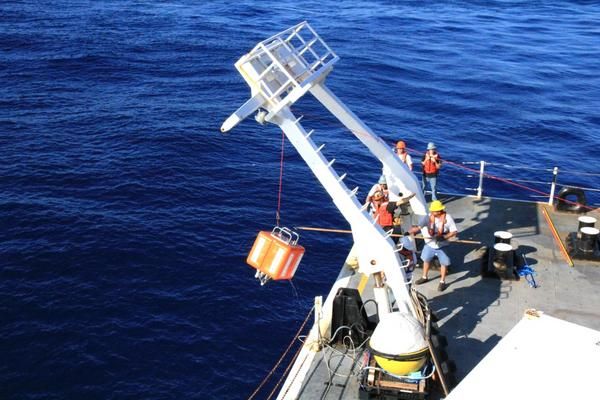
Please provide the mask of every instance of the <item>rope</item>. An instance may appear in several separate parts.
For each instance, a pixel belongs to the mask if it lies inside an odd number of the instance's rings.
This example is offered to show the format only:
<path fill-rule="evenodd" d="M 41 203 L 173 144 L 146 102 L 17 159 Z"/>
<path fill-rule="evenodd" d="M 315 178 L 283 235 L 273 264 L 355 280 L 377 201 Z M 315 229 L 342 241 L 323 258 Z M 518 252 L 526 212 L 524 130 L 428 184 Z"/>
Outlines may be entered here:
<path fill-rule="evenodd" d="M 347 230 L 327 228 L 313 227 L 299 226 L 294 229 L 302 230 L 323 232 L 332 233 L 340 233 L 351 234 L 352 232 L 351 230 Z M 453 243 L 476 244 L 483 244 L 480 241 L 466 240 L 451 238 L 446 241 Z M 406 235 L 400 234 L 390 234 L 389 237 L 403 237 Z M 425 238 L 421 235 L 414 235 L 414 238 L 424 240 Z"/>
<path fill-rule="evenodd" d="M 553 183 L 551 182 L 537 181 L 529 180 L 525 180 L 513 179 L 512 182 L 530 183 L 540 184 L 545 185 L 550 185 Z"/>
<path fill-rule="evenodd" d="M 539 168 L 523 166 L 516 166 L 504 164 L 488 162 L 485 162 L 485 166 L 489 166 L 501 167 L 511 169 L 530 170 L 535 171 L 554 172 L 552 168 Z M 465 164 L 467 163 L 462 163 Z"/>
<path fill-rule="evenodd" d="M 487 178 L 504 182 L 521 188 L 530 191 L 537 193 L 545 197 L 549 197 L 549 193 L 541 191 L 522 185 L 517 184 L 510 180 L 485 173 L 483 175 Z M 510 168 L 516 168 L 528 170 L 533 170 L 551 172 L 554 170 L 550 168 L 539 168 L 524 166 L 514 166 L 505 164 L 486 162 L 486 166 L 492 166 Z M 443 162 L 461 168 L 471 171 L 478 176 L 480 172 L 479 169 L 470 168 L 448 160 L 443 158 Z M 328 120 L 320 116 L 314 115 L 310 117 L 327 125 L 339 127 L 339 125 Z M 600 174 L 565 170 L 561 170 L 568 173 L 589 176 L 600 176 Z M 423 151 L 407 147 L 406 150 L 411 156 L 422 155 Z M 575 202 L 565 199 L 561 199 L 561 201 L 574 205 L 578 205 L 589 210 L 594 210 L 596 207 L 585 206 Z M 478 162 L 462 162 L 462 164 L 481 164 Z M 423 174 L 419 171 L 412 170 L 415 175 L 421 175 Z M 354 132 L 360 137 L 361 132 Z M 591 188 L 581 188 L 588 191 Z M 554 196 L 555 200 L 559 198 L 558 196 Z M 538 183 L 549 184 L 546 182 L 540 182 Z M 529 182 L 533 184 L 538 182 Z M 596 189 L 592 189 L 592 191 L 596 191 Z"/>
<path fill-rule="evenodd" d="M 600 189 L 591 188 L 575 186 L 573 185 L 568 185 L 568 187 L 576 189 L 580 189 L 588 191 L 596 192 L 600 192 Z"/>
<path fill-rule="evenodd" d="M 467 175 L 470 177 L 479 176 L 480 170 L 467 167 L 464 165 L 480 165 L 480 162 L 466 162 L 456 163 L 446 159 L 442 162 L 473 172 L 473 175 Z M 551 185 L 553 182 L 549 182 L 530 180 L 522 180 L 516 179 L 510 180 L 501 178 L 487 173 L 482 174 L 488 178 L 497 180 L 512 184 L 515 182 L 530 183 L 546 185 Z M 485 162 L 485 166 L 492 166 L 508 168 L 540 171 L 553 172 L 553 169 L 528 167 L 524 166 L 515 166 L 489 162 Z M 560 170 L 564 173 L 566 172 L 574 175 L 593 176 L 600 176 L 600 174 L 573 171 L 569 170 Z M 570 185 L 568 185 L 569 187 L 594 192 L 600 192 L 600 189 Z M 527 190 L 538 192 L 543 197 L 548 197 L 549 193 L 538 191 L 530 187 L 515 185 Z M 420 154 L 420 152 L 414 149 L 406 149 L 411 153 Z M 578 203 L 563 199 L 562 201 L 575 205 L 579 204 Z M 588 207 L 581 205 L 581 206 L 590 210 L 594 210 L 596 207 Z M 416 175 L 420 175 L 423 173 L 418 171 L 413 171 Z M 470 190 L 478 190 L 475 188 L 466 188 Z M 558 195 L 553 198 L 558 199 Z"/>
<path fill-rule="evenodd" d="M 299 347 L 296 353 L 290 362 L 289 362 L 287 367 L 274 387 L 270 393 L 267 399 L 268 400 L 270 400 L 285 378 L 294 364 L 300 353 L 301 353 L 302 347 Z"/>
<path fill-rule="evenodd" d="M 537 284 L 535 280 L 534 275 L 536 274 L 535 270 L 527 265 L 525 265 L 517 269 L 517 273 L 520 277 L 524 277 L 529 285 L 529 286 L 533 288 L 537 288 Z"/>
<path fill-rule="evenodd" d="M 510 165 L 493 163 L 489 162 L 485 162 L 485 166 L 495 166 L 499 167 L 524 169 L 542 171 L 553 172 L 553 169 L 545 169 L 535 168 L 520 166 L 512 166 Z M 595 177 L 600 176 L 600 174 L 593 173 L 581 172 L 571 170 L 567 170 L 561 169 L 561 173 L 568 173 L 574 175 L 588 176 Z M 528 180 L 522 180 L 514 179 L 513 182 L 532 183 L 538 184 L 551 185 L 553 182 L 547 182 Z M 571 185 L 567 185 L 572 188 L 595 192 L 600 192 L 600 189 L 585 187 Z M 460 164 L 466 165 L 471 164 L 475 164 L 479 165 L 481 162 L 463 162 Z"/>
<path fill-rule="evenodd" d="M 298 375 L 298 374 L 302 368 L 307 359 L 306 355 L 300 364 L 299 368 L 296 371 L 296 373 L 292 379 L 291 383 L 288 386 L 283 394 L 283 398 L 285 398 L 290 389 L 292 385 L 292 384 Z M 296 354 L 299 355 L 302 349 L 301 347 Z M 289 370 L 289 367 L 293 364 L 295 360 L 293 360 L 288 367 Z"/>
<path fill-rule="evenodd" d="M 508 168 L 532 170 L 549 172 L 553 172 L 553 168 L 542 168 L 530 167 L 523 165 L 519 165 L 517 166 L 500 163 L 488 162 L 486 161 L 486 166 L 492 166 Z M 343 128 L 338 121 L 327 118 L 319 114 L 309 114 L 303 113 L 303 115 L 308 115 L 312 120 L 317 121 L 325 125 L 337 128 Z M 564 169 L 560 169 L 561 172 L 576 175 L 591 176 L 596 177 L 600 176 L 600 173 L 593 173 Z M 407 147 L 406 150 L 412 155 L 422 155 L 423 151 Z M 472 161 L 470 162 L 466 161 L 461 164 L 473 164 L 480 165 L 480 161 Z M 396 142 L 392 142 L 389 147 L 394 147 Z"/>
<path fill-rule="evenodd" d="M 488 174 L 484 173 L 483 175 L 487 178 L 497 180 L 523 189 L 548 197 L 549 193 L 544 192 L 524 185 L 519 184 L 511 180 Z M 564 202 L 580 206 L 589 210 L 594 210 L 594 208 L 572 201 L 562 198 L 557 195 L 553 198 L 558 199 Z M 446 159 L 444 162 L 459 168 L 462 168 L 474 172 L 479 173 L 479 171 L 469 167 L 464 166 Z"/>
<path fill-rule="evenodd" d="M 284 153 L 285 135 L 283 129 L 282 131 L 281 149 L 280 164 L 279 186 L 278 191 L 278 198 L 276 216 L 276 226 L 280 226 L 280 216 L 282 188 L 283 169 L 284 163 Z"/>
<path fill-rule="evenodd" d="M 511 169 L 519 169 L 539 171 L 549 172 L 553 172 L 553 168 L 541 168 L 529 167 L 521 165 L 510 165 L 498 163 L 490 162 L 485 162 L 486 167 L 488 166 L 501 167 Z M 575 175 L 587 176 L 596 177 L 600 177 L 600 174 L 594 173 L 584 172 L 559 168 L 560 172 Z M 480 161 L 473 161 L 471 162 L 462 162 L 463 165 L 480 165 Z"/>
<path fill-rule="evenodd" d="M 530 167 L 519 165 L 517 166 L 491 162 L 485 162 L 486 167 L 489 166 L 500 167 L 512 169 L 519 169 L 540 171 L 549 172 L 553 172 L 553 168 L 540 168 Z M 560 172 L 575 175 L 587 176 L 596 177 L 600 177 L 600 174 L 594 173 L 584 172 L 560 168 Z M 480 165 L 480 161 L 465 161 L 460 164 L 467 165 Z"/>
<path fill-rule="evenodd" d="M 590 176 L 596 177 L 600 177 L 600 174 L 596 173 L 578 172 L 580 171 L 566 170 L 562 169 L 561 172 L 575 175 Z"/>
<path fill-rule="evenodd" d="M 297 339 L 304 328 L 310 317 L 314 308 L 313 306 L 309 312 L 307 316 L 301 326 L 288 346 L 275 365 L 254 391 L 248 398 L 248 400 L 252 400 L 255 396 L 265 384 L 279 366 L 285 357 L 288 353 L 295 341 Z"/>
<path fill-rule="evenodd" d="M 542 212 L 547 222 L 555 240 L 558 245 L 560 250 L 567 262 L 570 267 L 574 267 L 573 261 L 571 259 L 563 243 L 557 230 L 556 229 L 554 224 L 550 216 L 545 207 L 542 207 Z"/>

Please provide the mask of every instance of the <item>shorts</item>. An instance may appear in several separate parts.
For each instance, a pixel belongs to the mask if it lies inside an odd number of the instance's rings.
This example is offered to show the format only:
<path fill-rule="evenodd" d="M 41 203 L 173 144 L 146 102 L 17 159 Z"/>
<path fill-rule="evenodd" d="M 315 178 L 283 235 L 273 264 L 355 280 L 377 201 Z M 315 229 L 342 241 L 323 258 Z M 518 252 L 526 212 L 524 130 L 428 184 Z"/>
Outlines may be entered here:
<path fill-rule="evenodd" d="M 424 262 L 428 262 L 432 260 L 434 256 L 437 256 L 439 261 L 442 266 L 449 266 L 451 262 L 450 258 L 447 255 L 442 249 L 435 249 L 427 245 L 425 245 L 422 250 L 421 254 L 421 258 Z"/>

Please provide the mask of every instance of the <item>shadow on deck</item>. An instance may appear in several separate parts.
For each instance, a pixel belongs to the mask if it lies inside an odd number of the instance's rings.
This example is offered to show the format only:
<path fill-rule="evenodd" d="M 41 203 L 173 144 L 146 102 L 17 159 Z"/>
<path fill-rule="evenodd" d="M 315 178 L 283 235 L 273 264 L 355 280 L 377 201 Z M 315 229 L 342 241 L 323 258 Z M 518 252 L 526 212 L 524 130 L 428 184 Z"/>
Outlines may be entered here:
<path fill-rule="evenodd" d="M 478 200 L 473 197 L 446 196 L 443 201 L 458 225 L 459 239 L 481 241 L 481 245 L 453 243 L 446 249 L 453 263 L 446 281 L 449 285 L 445 292 L 437 292 L 437 271 L 430 271 L 430 281 L 417 289 L 428 297 L 432 308 L 439 318 L 440 331 L 448 338 L 448 354 L 457 364 L 456 378 L 460 381 L 476 365 L 521 318 L 525 309 L 536 308 L 556 317 L 596 329 L 600 329 L 600 315 L 594 306 L 600 303 L 600 263 L 576 262 L 575 268 L 569 267 L 559 250 L 541 212 L 544 204 L 487 198 Z M 510 231 L 514 235 L 511 243 L 519 254 L 525 254 L 529 265 L 535 268 L 538 289 L 531 288 L 524 280 L 502 280 L 495 278 L 481 278 L 482 257 L 487 246 L 494 246 L 494 231 Z M 577 230 L 577 214 L 559 215 L 547 207 L 562 237 L 566 239 L 567 229 Z"/>

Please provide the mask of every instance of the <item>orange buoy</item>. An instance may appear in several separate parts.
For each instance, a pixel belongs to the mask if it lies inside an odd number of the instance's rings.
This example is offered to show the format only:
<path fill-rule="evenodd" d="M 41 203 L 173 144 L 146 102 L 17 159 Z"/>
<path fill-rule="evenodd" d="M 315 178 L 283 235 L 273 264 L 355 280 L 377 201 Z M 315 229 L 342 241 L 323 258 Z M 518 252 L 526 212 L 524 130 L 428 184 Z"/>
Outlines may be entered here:
<path fill-rule="evenodd" d="M 277 280 L 292 279 L 305 251 L 303 247 L 297 244 L 300 235 L 287 228 L 275 227 L 272 232 L 264 231 L 260 231 L 246 260 L 248 264 L 257 270 L 256 276 L 260 281 L 263 286 L 270 279 Z"/>

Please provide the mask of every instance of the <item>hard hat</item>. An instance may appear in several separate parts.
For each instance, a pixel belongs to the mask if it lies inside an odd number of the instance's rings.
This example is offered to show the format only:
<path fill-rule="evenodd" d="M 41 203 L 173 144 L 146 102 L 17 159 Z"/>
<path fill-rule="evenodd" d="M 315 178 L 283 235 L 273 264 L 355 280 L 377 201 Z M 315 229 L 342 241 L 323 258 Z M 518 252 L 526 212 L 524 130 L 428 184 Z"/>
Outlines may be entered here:
<path fill-rule="evenodd" d="M 401 140 L 397 142 L 396 147 L 396 148 L 401 149 L 407 148 L 406 147 L 406 145 L 404 141 Z"/>
<path fill-rule="evenodd" d="M 429 211 L 432 212 L 442 211 L 445 210 L 445 207 L 441 201 L 437 200 L 435 200 L 430 204 Z"/>
<path fill-rule="evenodd" d="M 380 184 L 387 184 L 387 183 L 386 179 L 384 175 L 381 175 L 378 182 Z"/>
<path fill-rule="evenodd" d="M 375 200 L 379 200 L 383 198 L 383 193 L 380 191 L 376 191 L 373 196 L 374 201 Z"/>
<path fill-rule="evenodd" d="M 429 142 L 427 146 L 427 150 L 431 150 L 436 149 L 436 145 L 432 142 Z"/>

